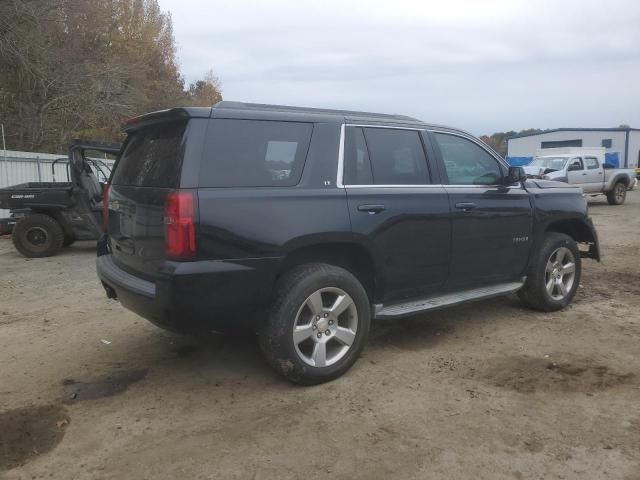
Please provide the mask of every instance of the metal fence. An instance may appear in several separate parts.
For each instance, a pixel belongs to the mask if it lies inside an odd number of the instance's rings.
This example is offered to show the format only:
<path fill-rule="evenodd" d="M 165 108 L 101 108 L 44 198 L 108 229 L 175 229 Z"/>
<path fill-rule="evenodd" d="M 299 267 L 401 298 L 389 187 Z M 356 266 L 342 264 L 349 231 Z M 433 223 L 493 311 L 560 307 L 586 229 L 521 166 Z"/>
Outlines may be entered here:
<path fill-rule="evenodd" d="M 0 148 L 0 188 L 23 183 L 32 182 L 68 182 L 68 163 L 67 156 L 63 154 L 55 154 L 2 150 Z M 104 181 L 104 174 L 94 167 L 93 168 L 96 175 L 100 181 Z M 113 161 L 108 159 L 99 159 L 111 168 Z M 9 212 L 6 210 L 0 210 L 0 218 L 8 216 Z"/>

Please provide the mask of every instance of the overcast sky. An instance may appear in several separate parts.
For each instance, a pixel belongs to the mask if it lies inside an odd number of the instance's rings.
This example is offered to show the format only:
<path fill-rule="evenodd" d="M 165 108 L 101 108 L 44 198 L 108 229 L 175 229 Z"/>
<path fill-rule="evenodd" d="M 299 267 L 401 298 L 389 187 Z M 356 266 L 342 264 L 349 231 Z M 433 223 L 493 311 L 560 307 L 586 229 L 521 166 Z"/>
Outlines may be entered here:
<path fill-rule="evenodd" d="M 233 100 L 408 114 L 429 122 L 449 124 L 480 134 L 513 129 L 568 127 L 612 127 L 624 123 L 640 128 L 640 0 L 528 0 L 348 1 L 267 0 L 263 1 L 159 0 L 163 9 L 172 12 L 180 65 L 187 81 L 193 81 L 212 68 L 222 81 L 224 99 Z"/>

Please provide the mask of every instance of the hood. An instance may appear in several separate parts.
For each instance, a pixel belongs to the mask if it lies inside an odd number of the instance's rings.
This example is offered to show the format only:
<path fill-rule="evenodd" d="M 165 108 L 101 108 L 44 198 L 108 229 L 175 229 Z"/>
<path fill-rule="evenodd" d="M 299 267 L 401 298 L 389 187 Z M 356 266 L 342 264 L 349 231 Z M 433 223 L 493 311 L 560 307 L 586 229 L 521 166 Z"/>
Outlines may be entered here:
<path fill-rule="evenodd" d="M 579 190 L 581 190 L 581 187 L 577 186 L 570 185 L 564 182 L 558 181 L 549 180 L 533 179 L 529 179 L 526 183 L 532 184 L 536 187 L 541 189 L 562 188 L 566 189 L 569 188 Z"/>

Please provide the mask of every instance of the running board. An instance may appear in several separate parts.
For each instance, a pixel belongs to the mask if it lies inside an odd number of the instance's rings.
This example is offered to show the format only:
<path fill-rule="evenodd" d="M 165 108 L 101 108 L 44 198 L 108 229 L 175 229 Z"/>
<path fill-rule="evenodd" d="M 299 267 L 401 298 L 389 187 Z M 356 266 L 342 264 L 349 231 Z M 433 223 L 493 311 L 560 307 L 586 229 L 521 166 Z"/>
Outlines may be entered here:
<path fill-rule="evenodd" d="M 524 284 L 524 279 L 520 282 L 513 282 L 462 291 L 433 297 L 429 297 L 415 300 L 405 303 L 389 305 L 390 306 L 378 305 L 374 305 L 374 319 L 392 319 L 411 315 L 426 311 L 434 310 L 464 303 L 481 300 L 512 293 L 520 289 Z"/>

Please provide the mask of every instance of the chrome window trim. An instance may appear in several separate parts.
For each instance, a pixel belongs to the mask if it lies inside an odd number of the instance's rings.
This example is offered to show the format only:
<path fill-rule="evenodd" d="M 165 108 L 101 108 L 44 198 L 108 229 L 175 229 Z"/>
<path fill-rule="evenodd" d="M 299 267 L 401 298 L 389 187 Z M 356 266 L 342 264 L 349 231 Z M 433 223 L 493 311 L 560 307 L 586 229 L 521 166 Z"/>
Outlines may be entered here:
<path fill-rule="evenodd" d="M 339 143 L 338 162 L 337 177 L 336 186 L 339 188 L 344 188 L 345 186 L 343 185 L 344 159 L 345 137 L 346 124 L 342 123 L 341 128 Z"/>
<path fill-rule="evenodd" d="M 504 185 L 463 185 L 441 184 L 414 184 L 410 185 L 402 184 L 396 185 L 392 184 L 378 185 L 374 184 L 358 185 L 343 184 L 344 166 L 345 138 L 347 127 L 371 128 L 379 128 L 405 130 L 410 130 L 418 132 L 422 132 L 426 131 L 434 133 L 441 133 L 460 137 L 468 140 L 484 150 L 497 161 L 508 170 L 509 166 L 502 159 L 497 153 L 473 137 L 463 133 L 440 129 L 434 129 L 427 126 L 423 128 L 415 127 L 404 127 L 384 125 L 356 124 L 344 123 L 341 126 L 339 146 L 337 179 L 336 184 L 338 188 L 444 188 L 448 187 L 459 188 L 480 188 L 485 189 L 495 187 L 504 187 Z M 516 188 L 524 190 L 521 185 L 510 187 L 507 188 Z"/>
<path fill-rule="evenodd" d="M 427 130 L 427 127 L 422 128 L 414 127 L 403 127 L 395 126 L 379 125 L 357 124 L 352 124 L 343 124 L 343 126 L 348 127 L 374 128 L 394 129 L 401 130 L 411 130 L 419 132 Z"/>
<path fill-rule="evenodd" d="M 364 184 L 362 185 L 344 185 L 344 188 L 441 188 L 445 185 L 439 184 L 378 184 Z"/>
<path fill-rule="evenodd" d="M 407 185 L 378 185 L 374 184 L 368 185 L 347 185 L 343 183 L 344 169 L 345 136 L 347 127 L 372 128 L 378 128 L 404 130 L 410 130 L 418 132 L 426 131 L 426 128 L 390 126 L 386 125 L 353 124 L 349 123 L 343 123 L 341 126 L 341 130 L 339 147 L 337 179 L 336 184 L 338 188 L 368 188 L 377 187 L 381 188 L 418 187 L 433 187 L 439 185 L 429 184 Z M 427 157 L 426 152 L 425 153 L 425 157 Z"/>

